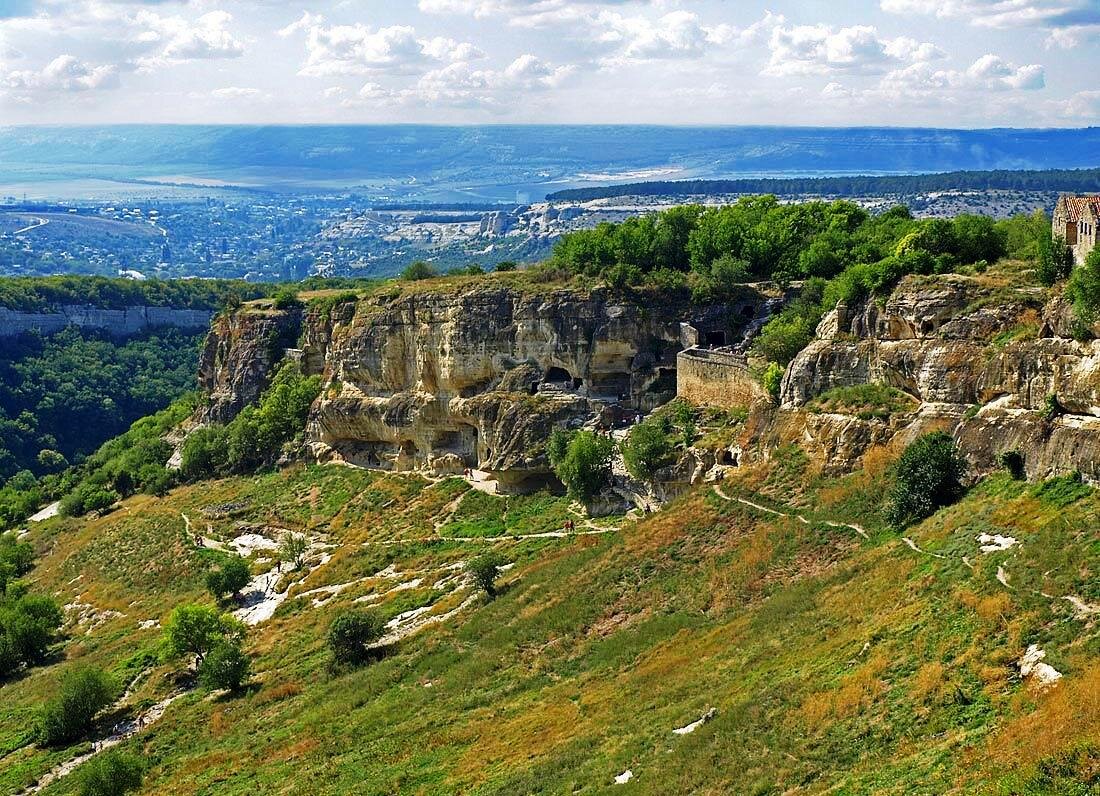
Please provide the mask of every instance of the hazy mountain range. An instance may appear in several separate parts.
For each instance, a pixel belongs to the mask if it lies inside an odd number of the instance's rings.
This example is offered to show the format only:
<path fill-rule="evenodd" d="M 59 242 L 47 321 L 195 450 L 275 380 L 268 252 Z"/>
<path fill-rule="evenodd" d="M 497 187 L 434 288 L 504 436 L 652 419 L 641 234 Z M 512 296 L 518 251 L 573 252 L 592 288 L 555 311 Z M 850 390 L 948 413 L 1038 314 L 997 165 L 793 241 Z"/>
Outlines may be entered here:
<path fill-rule="evenodd" d="M 212 191 L 334 192 L 353 191 L 381 199 L 433 201 L 537 201 L 550 192 L 564 188 L 629 182 L 747 176 L 794 176 L 844 174 L 907 174 L 969 169 L 1081 168 L 1100 162 L 1100 130 L 848 128 L 588 126 L 498 126 L 464 127 L 408 126 L 133 126 L 97 127 L 0 127 L 0 195 L 46 198 L 95 198 L 143 194 L 208 194 Z"/>

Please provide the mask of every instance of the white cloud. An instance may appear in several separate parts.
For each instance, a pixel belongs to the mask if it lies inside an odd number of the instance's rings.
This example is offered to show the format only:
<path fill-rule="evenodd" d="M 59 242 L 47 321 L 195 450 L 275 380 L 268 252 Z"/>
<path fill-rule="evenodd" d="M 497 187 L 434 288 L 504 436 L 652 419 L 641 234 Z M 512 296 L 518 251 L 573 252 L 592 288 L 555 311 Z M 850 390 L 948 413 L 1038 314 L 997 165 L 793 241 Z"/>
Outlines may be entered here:
<path fill-rule="evenodd" d="M 362 24 L 325 26 L 317 17 L 300 26 L 297 22 L 290 33 L 302 31 L 306 33 L 307 60 L 298 73 L 309 76 L 357 75 L 378 72 L 401 74 L 416 73 L 434 64 L 468 62 L 484 57 L 484 53 L 473 44 L 439 36 L 427 38 L 418 36 L 414 27 L 396 25 L 376 29 Z"/>
<path fill-rule="evenodd" d="M 725 44 L 736 36 L 736 31 L 729 25 L 708 26 L 702 23 L 698 15 L 687 11 L 674 11 L 655 19 L 641 16 L 626 17 L 615 12 L 605 12 L 596 19 L 596 24 L 604 29 L 596 36 L 601 44 L 617 49 L 613 60 L 620 62 L 701 56 L 710 46 Z"/>
<path fill-rule="evenodd" d="M 161 45 L 156 54 L 139 62 L 143 66 L 207 59 L 235 58 L 244 54 L 246 46 L 227 29 L 233 18 L 230 13 L 218 10 L 204 14 L 193 21 L 177 16 L 166 17 L 150 12 L 140 12 L 135 21 L 146 28 L 140 40 Z"/>
<path fill-rule="evenodd" d="M 773 76 L 813 75 L 843 72 L 868 74 L 881 73 L 904 63 L 923 63 L 943 58 L 945 54 L 935 45 L 906 37 L 890 38 L 882 37 L 874 26 L 853 26 L 836 29 L 825 25 L 805 26 L 788 26 L 780 23 L 773 28 L 769 43 L 771 55 L 764 72 Z"/>
<path fill-rule="evenodd" d="M 880 0 L 881 8 L 886 12 L 903 15 L 926 15 L 949 19 L 962 19 L 980 27 L 1005 29 L 1014 28 L 1042 28 L 1048 31 L 1048 46 L 1075 47 L 1086 41 L 1100 37 L 1100 4 L 1095 0 Z"/>
<path fill-rule="evenodd" d="M 117 69 L 110 65 L 92 65 L 66 54 L 57 57 L 40 70 L 22 70 L 9 72 L 0 79 L 0 85 L 17 96 L 35 94 L 42 92 L 79 92 L 117 88 L 119 84 Z"/>
<path fill-rule="evenodd" d="M 1073 119 L 1081 119 L 1093 123 L 1100 118 L 1100 90 L 1088 90 L 1076 93 L 1061 103 L 1061 109 L 1064 115 Z"/>
<path fill-rule="evenodd" d="M 874 92 L 888 98 L 913 98 L 962 93 L 981 93 L 1009 91 L 1031 91 L 1045 88 L 1045 70 L 1041 65 L 1033 64 L 1018 66 L 996 55 L 988 54 L 977 59 L 966 70 L 938 69 L 927 63 L 919 63 L 891 72 L 884 77 Z"/>

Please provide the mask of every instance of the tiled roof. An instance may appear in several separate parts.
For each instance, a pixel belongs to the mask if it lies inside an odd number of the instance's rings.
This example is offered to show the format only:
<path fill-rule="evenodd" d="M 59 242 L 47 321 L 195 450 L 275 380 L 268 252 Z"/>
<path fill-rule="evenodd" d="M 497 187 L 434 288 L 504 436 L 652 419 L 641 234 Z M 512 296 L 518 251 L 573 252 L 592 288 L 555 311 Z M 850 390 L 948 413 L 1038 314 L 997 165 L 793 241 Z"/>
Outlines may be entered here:
<path fill-rule="evenodd" d="M 1077 222 L 1087 215 L 1089 208 L 1093 216 L 1100 216 L 1100 195 L 1064 195 L 1069 222 Z"/>

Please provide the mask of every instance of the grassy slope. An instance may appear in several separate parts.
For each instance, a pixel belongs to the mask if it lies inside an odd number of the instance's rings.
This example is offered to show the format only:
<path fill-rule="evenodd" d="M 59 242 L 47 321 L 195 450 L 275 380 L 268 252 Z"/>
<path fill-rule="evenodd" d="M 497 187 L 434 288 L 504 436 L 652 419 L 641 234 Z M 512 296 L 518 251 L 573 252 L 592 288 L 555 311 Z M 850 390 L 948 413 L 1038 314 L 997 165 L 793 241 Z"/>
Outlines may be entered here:
<path fill-rule="evenodd" d="M 317 608 L 292 599 L 250 637 L 261 687 L 240 698 L 218 701 L 191 694 L 173 705 L 160 723 L 126 745 L 142 749 L 152 762 L 146 793 L 595 793 L 1095 793 L 1070 781 L 1098 775 L 1100 732 L 1100 639 L 1093 624 L 1073 618 L 1065 594 L 1100 603 L 1095 569 L 1100 550 L 1094 528 L 1100 499 L 1090 490 L 1063 484 L 1045 492 L 998 477 L 908 534 L 927 554 L 916 553 L 874 523 L 882 482 L 876 467 L 842 481 L 815 480 L 798 452 L 787 450 L 766 469 L 742 470 L 724 490 L 775 506 L 814 506 L 812 517 L 860 521 L 872 534 L 867 542 L 848 529 L 768 515 L 700 488 L 657 514 L 607 536 L 500 543 L 501 552 L 516 562 L 499 597 L 405 642 L 380 663 L 336 675 L 327 670 L 323 632 L 334 613 L 378 586 L 362 582 Z M 431 535 L 437 520 L 486 536 L 504 517 L 494 500 L 472 495 L 455 504 L 466 486 L 329 467 L 225 481 L 179 490 L 163 501 L 139 499 L 105 520 L 37 530 L 33 539 L 45 555 L 34 578 L 65 601 L 84 590 L 92 603 L 128 614 L 68 643 L 64 662 L 31 673 L 0 690 L 0 756 L 14 747 L 31 707 L 48 693 L 61 669 L 80 659 L 115 666 L 153 647 L 157 630 L 136 631 L 137 620 L 165 615 L 174 603 L 198 596 L 202 554 L 188 547 L 179 514 L 229 500 L 249 500 L 248 519 L 325 531 L 342 545 L 332 562 L 297 589 L 347 582 L 397 562 L 401 570 L 433 569 L 469 556 L 473 543 L 362 544 Z M 0 758 L 0 791 L 40 773 L 69 752 L 46 754 L 23 747 Z M 545 497 L 517 504 L 504 521 L 509 533 L 538 532 L 563 517 L 561 503 Z M 1046 693 L 1020 681 L 1014 663 L 1032 642 L 1066 678 Z M 426 588 L 397 593 L 383 604 L 387 615 L 436 601 L 442 611 L 458 599 Z M 1023 543 L 1008 552 L 979 555 L 974 537 L 982 531 L 1012 535 Z M 136 698 L 151 701 L 170 691 L 163 666 L 143 681 Z M 715 719 L 686 737 L 671 733 L 715 706 Z M 636 778 L 618 787 L 611 778 L 630 767 Z M 996 582 L 998 565 L 1010 574 L 1011 591 Z M 216 533 L 229 534 L 233 520 L 214 521 Z M 45 791 L 72 793 L 71 778 Z M 1039 762 L 1053 779 L 1038 780 Z"/>

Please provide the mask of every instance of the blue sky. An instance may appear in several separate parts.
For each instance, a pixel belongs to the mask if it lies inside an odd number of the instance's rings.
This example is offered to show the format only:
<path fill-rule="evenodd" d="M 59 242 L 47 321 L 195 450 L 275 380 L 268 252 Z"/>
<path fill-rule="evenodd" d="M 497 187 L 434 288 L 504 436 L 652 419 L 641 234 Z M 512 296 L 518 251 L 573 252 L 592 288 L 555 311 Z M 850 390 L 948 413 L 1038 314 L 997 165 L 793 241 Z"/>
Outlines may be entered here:
<path fill-rule="evenodd" d="M 1100 122 L 1100 0 L 779 0 L 767 4 L 730 0 L 335 0 L 304 2 L 258 0 L 0 0 L 0 124 L 155 122 L 246 123 L 313 123 L 626 123 L 956 126 L 1086 126 Z"/>

